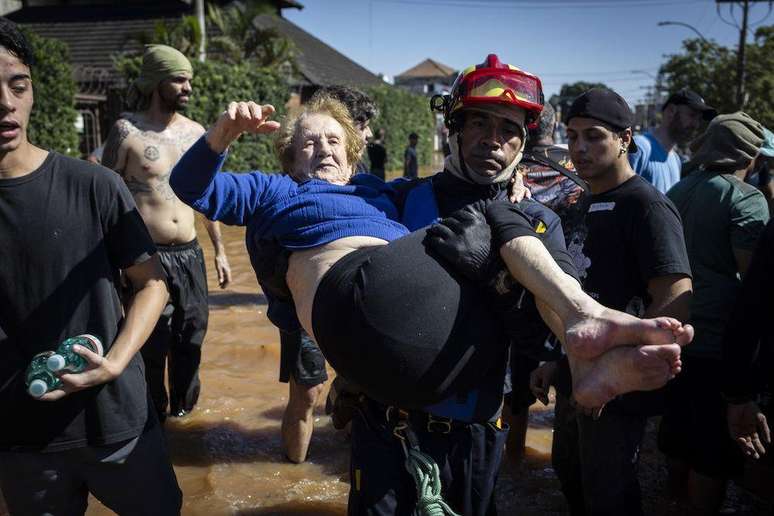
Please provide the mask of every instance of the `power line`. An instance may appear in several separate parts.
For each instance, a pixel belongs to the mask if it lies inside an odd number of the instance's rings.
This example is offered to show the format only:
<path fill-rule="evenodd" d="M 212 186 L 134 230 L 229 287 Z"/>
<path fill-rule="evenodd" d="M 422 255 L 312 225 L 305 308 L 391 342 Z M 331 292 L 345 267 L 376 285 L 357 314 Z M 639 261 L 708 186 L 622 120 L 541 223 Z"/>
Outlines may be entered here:
<path fill-rule="evenodd" d="M 716 6 L 717 15 L 724 23 L 737 29 L 740 29 L 739 25 L 733 17 L 733 4 L 729 9 L 729 14 L 734 22 L 730 22 L 725 19 L 722 14 L 721 7 L 720 3 L 717 3 Z"/>
<path fill-rule="evenodd" d="M 495 0 L 483 0 L 479 1 L 467 0 L 373 0 L 377 2 L 397 4 L 446 7 L 479 8 L 489 7 L 501 9 L 566 9 L 581 8 L 585 9 L 594 8 L 614 8 L 618 9 L 636 7 L 654 7 L 672 5 L 683 5 L 691 3 L 703 3 L 707 0 L 656 0 L 652 1 L 642 0 L 635 0 L 624 3 L 602 2 L 598 0 L 591 2 L 580 0 L 585 3 L 570 3 L 566 0 L 562 0 L 562 3 L 542 2 L 538 3 L 533 0 L 531 3 L 511 2 L 506 3 Z"/>
<path fill-rule="evenodd" d="M 599 71 L 583 71 L 569 72 L 547 73 L 539 74 L 540 78 L 547 77 L 554 77 L 586 75 L 614 75 L 630 73 L 634 73 L 642 71 L 658 71 L 660 66 L 653 67 L 621 70 Z"/>
<path fill-rule="evenodd" d="M 772 2 L 769 2 L 768 6 L 768 10 L 766 15 L 760 19 L 749 23 L 749 26 L 752 27 L 756 26 L 762 23 L 767 19 L 768 19 L 772 12 L 772 8 L 773 6 Z"/>
<path fill-rule="evenodd" d="M 623 83 L 650 83 L 654 82 L 653 80 L 642 76 L 627 77 L 615 78 L 595 77 L 584 76 L 578 76 L 586 79 L 580 79 L 576 81 L 570 79 L 566 81 L 542 81 L 544 86 L 548 85 L 565 84 L 573 82 L 598 82 L 614 84 L 622 84 L 622 88 L 627 85 Z"/>
<path fill-rule="evenodd" d="M 604 4 L 622 6 L 621 0 L 453 0 L 459 3 L 482 4 L 489 4 L 493 3 L 498 4 L 515 4 L 531 6 L 560 5 L 558 6 L 574 6 L 590 4 Z M 626 0 L 626 4 L 635 3 L 662 3 L 668 0 Z M 450 0 L 423 0 L 427 2 L 445 2 Z M 707 3 L 713 0 L 702 0 Z"/>

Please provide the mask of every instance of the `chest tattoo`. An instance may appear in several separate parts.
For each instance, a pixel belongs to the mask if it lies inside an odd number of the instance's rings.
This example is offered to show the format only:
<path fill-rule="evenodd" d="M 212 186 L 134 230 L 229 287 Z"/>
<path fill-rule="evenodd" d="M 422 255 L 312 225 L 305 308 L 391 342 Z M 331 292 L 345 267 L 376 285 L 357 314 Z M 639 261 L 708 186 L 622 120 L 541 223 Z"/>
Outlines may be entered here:
<path fill-rule="evenodd" d="M 160 153 L 158 147 L 151 145 L 145 147 L 144 154 L 145 158 L 151 161 L 155 161 L 159 159 Z"/>

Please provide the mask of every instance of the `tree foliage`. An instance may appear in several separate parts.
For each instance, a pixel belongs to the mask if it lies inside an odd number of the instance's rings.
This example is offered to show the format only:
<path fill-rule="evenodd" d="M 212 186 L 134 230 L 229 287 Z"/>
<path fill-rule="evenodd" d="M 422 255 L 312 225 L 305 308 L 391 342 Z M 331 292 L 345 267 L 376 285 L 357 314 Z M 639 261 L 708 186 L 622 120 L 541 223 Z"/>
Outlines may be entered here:
<path fill-rule="evenodd" d="M 207 127 L 215 121 L 230 101 L 252 99 L 276 106 L 278 119 L 284 114 L 289 95 L 288 85 L 276 71 L 257 67 L 249 62 L 231 64 L 215 61 L 200 62 L 193 61 L 194 72 L 193 93 L 185 115 Z M 260 170 L 275 171 L 280 168 L 273 149 L 273 138 L 266 136 L 244 135 L 231 146 L 226 168 L 235 171 Z M 138 76 L 141 64 L 141 57 L 122 57 L 115 61 L 116 68 L 126 79 L 129 84 Z"/>
<path fill-rule="evenodd" d="M 261 29 L 254 24 L 255 17 L 263 15 L 273 15 L 273 6 L 266 2 L 252 2 L 247 4 L 236 2 L 223 9 L 211 3 L 207 5 L 208 13 L 205 21 L 208 35 L 205 41 L 206 51 L 209 56 L 231 64 L 237 64 L 252 60 L 254 65 L 262 67 L 281 67 L 286 73 L 295 71 L 294 47 L 293 43 L 273 28 Z M 191 59 L 197 58 L 201 41 L 200 25 L 196 16 L 186 15 L 175 21 L 163 20 L 157 21 L 151 30 L 136 34 L 131 39 L 142 46 L 149 44 L 162 44 L 176 48 Z"/>
<path fill-rule="evenodd" d="M 208 4 L 208 22 L 217 29 L 217 35 L 212 36 L 208 42 L 208 51 L 217 54 L 218 59 L 234 64 L 249 60 L 262 67 L 281 67 L 291 65 L 294 61 L 294 47 L 291 41 L 283 36 L 274 28 L 260 29 L 254 24 L 255 17 L 266 14 L 266 6 L 255 4 L 251 6 L 235 3 L 224 10 L 213 4 Z"/>
<path fill-rule="evenodd" d="M 566 114 L 570 106 L 576 97 L 588 90 L 592 88 L 608 88 L 604 83 L 593 83 L 581 81 L 569 84 L 563 84 L 558 95 L 552 95 L 548 102 L 557 109 L 562 115 Z"/>
<path fill-rule="evenodd" d="M 28 138 L 34 144 L 45 149 L 51 149 L 72 156 L 79 156 L 79 139 L 75 124 L 78 115 L 75 105 L 76 86 L 69 61 L 69 51 L 65 43 L 57 40 L 41 37 L 30 31 L 22 29 L 27 37 L 33 49 L 35 62 L 31 69 L 35 102 L 28 127 Z"/>
<path fill-rule="evenodd" d="M 149 44 L 160 44 L 170 46 L 178 50 L 191 59 L 198 57 L 199 49 L 201 38 L 200 24 L 196 16 L 186 15 L 176 21 L 162 20 L 158 20 L 154 25 L 152 30 L 139 33 L 130 38 L 142 46 Z"/>
<path fill-rule="evenodd" d="M 417 147 L 418 159 L 420 164 L 425 165 L 430 164 L 433 150 L 433 136 L 435 132 L 435 117 L 431 111 L 426 97 L 413 94 L 401 89 L 386 84 L 369 88 L 365 90 L 378 106 L 381 115 L 370 124 L 374 132 L 378 129 L 384 129 L 387 154 L 387 161 L 385 165 L 387 170 L 402 170 L 404 151 L 408 143 L 408 135 L 413 132 L 417 133 L 419 140 Z"/>
<path fill-rule="evenodd" d="M 724 47 L 715 42 L 698 39 L 688 39 L 683 42 L 681 53 L 670 55 L 660 69 L 660 73 L 664 75 L 667 89 L 671 92 L 684 88 L 689 88 L 704 97 L 705 101 L 722 113 L 735 112 L 738 108 L 736 101 L 737 81 L 737 50 Z M 746 83 L 747 101 L 744 110 L 767 127 L 774 127 L 774 104 L 772 94 L 774 87 L 774 26 L 759 27 L 753 40 L 746 48 Z"/>

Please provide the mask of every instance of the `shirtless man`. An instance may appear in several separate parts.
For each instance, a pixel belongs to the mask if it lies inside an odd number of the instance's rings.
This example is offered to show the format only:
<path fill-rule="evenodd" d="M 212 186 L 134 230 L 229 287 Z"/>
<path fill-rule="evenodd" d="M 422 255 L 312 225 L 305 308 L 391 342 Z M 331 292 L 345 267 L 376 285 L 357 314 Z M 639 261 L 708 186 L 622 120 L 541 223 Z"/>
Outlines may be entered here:
<path fill-rule="evenodd" d="M 177 160 L 204 132 L 203 126 L 178 113 L 190 102 L 192 69 L 187 59 L 174 48 L 153 44 L 146 48 L 140 76 L 130 89 L 127 99 L 132 112 L 123 114 L 113 127 L 105 145 L 103 165 L 118 172 L 126 183 L 157 247 L 167 274 L 171 295 L 168 305 L 142 352 L 146 366 L 146 375 L 152 398 L 160 420 L 165 420 L 168 400 L 171 416 L 183 416 L 194 408 L 199 396 L 200 386 L 198 371 L 201 358 L 201 346 L 207 329 L 208 311 L 206 275 L 203 254 L 196 237 L 194 211 L 178 199 L 169 185 L 170 172 Z M 230 269 L 217 222 L 206 221 L 205 225 L 215 250 L 215 264 L 220 287 L 225 288 L 230 281 Z M 168 353 L 169 400 L 164 385 L 164 368 Z"/>

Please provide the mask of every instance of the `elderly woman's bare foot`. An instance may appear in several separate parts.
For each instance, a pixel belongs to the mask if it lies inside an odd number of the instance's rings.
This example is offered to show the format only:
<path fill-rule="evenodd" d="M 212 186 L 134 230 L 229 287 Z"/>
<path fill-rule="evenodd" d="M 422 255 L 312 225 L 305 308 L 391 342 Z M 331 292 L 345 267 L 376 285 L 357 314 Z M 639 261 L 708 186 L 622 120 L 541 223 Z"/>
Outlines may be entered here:
<path fill-rule="evenodd" d="M 677 344 L 666 344 L 664 345 L 648 345 L 632 347 L 620 347 L 612 349 L 592 360 L 575 360 L 571 362 L 573 379 L 573 394 L 577 403 L 585 407 L 600 407 L 619 395 L 634 391 L 654 390 L 663 386 L 681 370 L 680 352 L 682 348 Z"/>
<path fill-rule="evenodd" d="M 650 319 L 641 319 L 625 313 L 605 308 L 596 314 L 576 321 L 567 325 L 565 347 L 568 354 L 587 359 L 599 356 L 606 351 L 617 346 L 677 344 L 682 346 L 688 344 L 693 338 L 693 328 L 689 325 L 684 325 L 677 320 L 669 317 L 661 317 Z"/>

